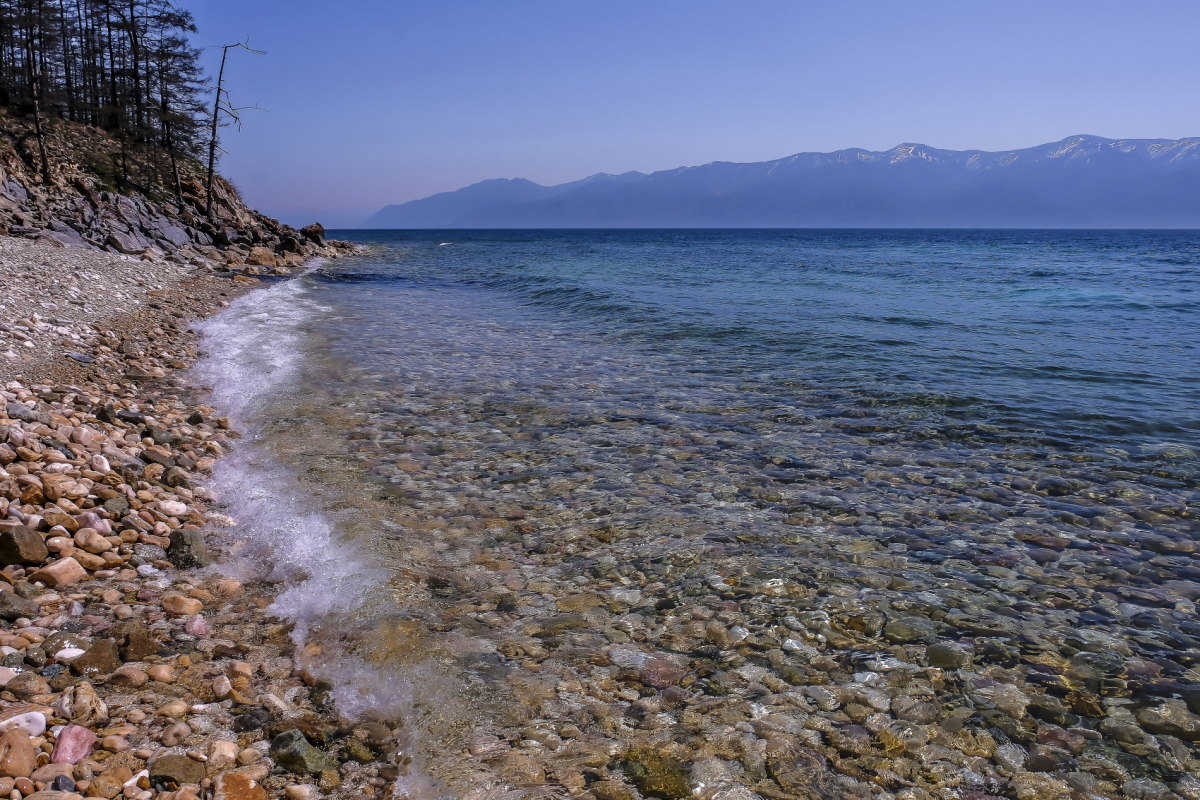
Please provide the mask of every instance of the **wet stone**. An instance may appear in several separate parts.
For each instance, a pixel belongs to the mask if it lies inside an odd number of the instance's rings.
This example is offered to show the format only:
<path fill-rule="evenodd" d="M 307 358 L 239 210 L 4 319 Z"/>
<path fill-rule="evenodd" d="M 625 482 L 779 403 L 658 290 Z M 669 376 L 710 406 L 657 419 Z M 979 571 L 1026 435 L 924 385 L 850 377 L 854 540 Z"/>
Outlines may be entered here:
<path fill-rule="evenodd" d="M 690 797 L 691 791 L 688 776 L 688 763 L 659 748 L 641 747 L 628 750 L 621 758 L 617 766 L 640 791 L 645 796 L 674 800 Z"/>
<path fill-rule="evenodd" d="M 371 622 L 346 618 L 311 628 L 309 698 L 324 701 L 346 650 L 423 689 L 396 740 L 454 797 L 502 784 L 535 795 L 730 800 L 891 797 L 900 800 L 1140 797 L 1163 786 L 1185 798 L 1182 780 L 1200 768 L 1188 717 L 1200 635 L 1194 621 L 1200 578 L 1193 556 L 1196 463 L 1181 447 L 1131 448 L 1084 445 L 1057 431 L 1019 433 L 939 396 L 901 402 L 794 385 L 764 388 L 734 353 L 715 372 L 700 374 L 647 350 L 639 367 L 606 341 L 581 358 L 577 332 L 531 324 L 512 339 L 506 325 L 525 326 L 537 313 L 532 307 L 479 329 L 449 308 L 436 336 L 404 314 L 340 315 L 310 326 L 330 356 L 306 362 L 317 379 L 269 398 L 275 419 L 264 445 L 296 475 L 307 500 L 328 509 L 346 534 L 395 570 Z M 250 711 L 263 687 L 228 680 L 229 720 L 250 765 L 264 754 L 244 744 L 283 731 L 295 715 L 271 700 L 274 722 Z M 341 732 L 309 745 L 339 753 L 343 788 L 371 749 Z M 330 273 L 308 287 L 333 307 L 356 302 Z M 296 784 L 327 784 L 321 770 Z M 196 640 L 217 654 L 230 645 Z M 147 494 L 151 515 L 164 507 Z"/>
<path fill-rule="evenodd" d="M 269 710 L 264 707 L 256 706 L 234 716 L 232 727 L 236 732 L 247 732 L 260 729 L 267 725 L 271 718 Z"/>
<path fill-rule="evenodd" d="M 109 638 L 103 638 L 97 640 L 80 656 L 71 662 L 71 671 L 80 676 L 100 676 L 107 675 L 117 670 L 122 665 L 116 641 Z"/>
<path fill-rule="evenodd" d="M 280 734 L 271 741 L 270 754 L 272 759 L 283 768 L 298 774 L 316 774 L 326 770 L 337 770 L 337 761 L 331 754 L 325 753 L 313 746 L 300 730 L 290 730 Z"/>
<path fill-rule="evenodd" d="M 28 618 L 37 617 L 40 607 L 33 601 L 20 596 L 12 592 L 0 592 L 0 618 L 10 622 L 23 617 Z"/>
<path fill-rule="evenodd" d="M 36 752 L 28 734 L 19 728 L 13 728 L 0 735 L 0 775 L 16 778 L 30 776 L 37 767 Z"/>
<path fill-rule="evenodd" d="M 162 783 L 178 787 L 184 784 L 198 784 L 205 778 L 206 770 L 203 764 L 185 755 L 179 754 L 168 754 L 160 757 L 149 764 L 151 782 Z"/>
<path fill-rule="evenodd" d="M 131 621 L 117 628 L 121 636 L 120 653 L 121 657 L 129 661 L 142 661 L 158 653 L 162 645 L 157 635 L 140 622 Z"/>
<path fill-rule="evenodd" d="M 970 654 L 958 644 L 950 642 L 936 642 L 927 646 L 926 655 L 928 661 L 931 666 L 947 669 L 959 669 L 970 662 Z"/>
<path fill-rule="evenodd" d="M 207 546 L 202 531 L 193 529 L 179 529 L 172 532 L 170 539 L 171 543 L 167 550 L 167 558 L 179 568 L 194 568 L 206 566 L 212 563 L 212 556 Z"/>
<path fill-rule="evenodd" d="M 1138 709 L 1136 715 L 1138 722 L 1151 733 L 1173 736 L 1188 741 L 1200 741 L 1200 715 L 1191 712 L 1185 703 L 1175 700 L 1168 700 L 1160 705 Z"/>
<path fill-rule="evenodd" d="M 904 643 L 911 642 L 929 641 L 936 637 L 938 630 L 936 623 L 926 618 L 909 616 L 891 620 L 883 627 L 883 633 L 889 641 Z"/>

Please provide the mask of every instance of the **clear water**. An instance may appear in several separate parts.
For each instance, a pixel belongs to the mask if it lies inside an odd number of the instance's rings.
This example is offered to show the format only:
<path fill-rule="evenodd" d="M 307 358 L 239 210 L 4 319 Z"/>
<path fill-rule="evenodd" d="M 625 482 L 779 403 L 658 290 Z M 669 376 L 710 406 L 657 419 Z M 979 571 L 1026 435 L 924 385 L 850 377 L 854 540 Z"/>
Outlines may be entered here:
<path fill-rule="evenodd" d="M 531 771 L 565 796 L 600 778 L 638 783 L 625 751 L 637 741 L 671 739 L 695 797 L 787 796 L 781 770 L 711 748 L 739 718 L 744 731 L 772 708 L 822 760 L 840 796 L 892 797 L 904 787 L 1013 796 L 1010 767 L 953 749 L 902 755 L 878 745 L 896 779 L 861 780 L 881 767 L 871 752 L 850 757 L 838 736 L 861 737 L 861 721 L 798 697 L 818 686 L 932 698 L 965 729 L 1028 750 L 1047 723 L 1088 730 L 1086 752 L 1063 767 L 1124 789 L 1114 775 L 1175 786 L 1189 762 L 1129 755 L 1104 723 L 1200 687 L 1199 593 L 1200 234 L 1181 232 L 806 231 L 335 232 L 367 249 L 241 299 L 206 325 L 208 358 L 199 373 L 249 438 L 220 468 L 218 487 L 241 524 L 230 532 L 263 575 L 286 584 L 275 610 L 294 621 L 311 667 L 331 678 L 344 713 L 405 720 L 398 797 L 503 797 Z M 985 708 L 998 681 L 1031 698 L 1041 722 L 1001 723 Z M 926 677 L 926 644 L 949 641 L 971 655 L 961 683 Z M 686 673 L 672 694 L 639 672 L 651 658 Z M 926 619 L 927 634 L 911 640 L 884 630 L 888 620 Z M 1099 682 L 1079 665 L 1112 652 L 1123 660 Z M 579 759 L 599 748 L 613 755 L 584 775 Z"/>
<path fill-rule="evenodd" d="M 505 232 L 342 232 L 337 235 L 375 247 L 370 257 L 329 270 L 327 296 L 354 302 L 369 292 L 377 313 L 406 313 L 409 293 L 424 288 L 454 293 L 464 305 L 506 306 L 509 317 L 577 328 L 578 336 L 619 346 L 630 361 L 670 361 L 679 372 L 737 379 L 758 397 L 786 398 L 797 392 L 828 392 L 869 404 L 907 408 L 941 407 L 958 420 L 1002 428 L 1001 435 L 1042 435 L 1065 440 L 1143 445 L 1200 438 L 1200 234 L 1190 232 L 816 231 L 740 231 Z"/>

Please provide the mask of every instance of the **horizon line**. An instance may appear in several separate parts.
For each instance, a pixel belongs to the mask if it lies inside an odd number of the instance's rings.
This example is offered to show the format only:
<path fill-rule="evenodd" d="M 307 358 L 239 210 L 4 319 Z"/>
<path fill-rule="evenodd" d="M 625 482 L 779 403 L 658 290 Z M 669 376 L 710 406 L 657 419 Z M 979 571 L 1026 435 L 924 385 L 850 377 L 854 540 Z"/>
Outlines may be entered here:
<path fill-rule="evenodd" d="M 470 232 L 494 232 L 498 231 L 531 232 L 608 231 L 612 232 L 631 231 L 743 231 L 747 230 L 764 231 L 978 231 L 1053 232 L 1200 232 L 1199 226 L 1193 227 L 1047 227 L 977 226 L 803 226 L 786 227 L 772 226 L 684 226 L 664 227 L 660 226 L 616 227 L 442 227 L 416 228 L 329 227 L 327 231 L 373 232 L 436 232 L 447 231 Z"/>

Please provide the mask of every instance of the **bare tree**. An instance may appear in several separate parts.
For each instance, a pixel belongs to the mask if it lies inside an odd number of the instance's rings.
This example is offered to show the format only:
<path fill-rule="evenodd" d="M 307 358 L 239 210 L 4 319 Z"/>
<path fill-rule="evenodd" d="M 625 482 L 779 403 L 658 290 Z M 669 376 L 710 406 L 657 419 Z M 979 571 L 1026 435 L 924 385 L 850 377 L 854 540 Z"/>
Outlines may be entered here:
<path fill-rule="evenodd" d="M 250 107 L 237 107 L 233 106 L 224 87 L 225 70 L 230 50 L 241 49 L 257 55 L 265 55 L 264 51 L 254 50 L 245 41 L 237 43 L 224 45 L 215 89 L 209 141 L 206 187 L 206 215 L 211 218 L 213 213 L 214 185 L 217 154 L 219 147 L 219 132 L 223 113 L 232 121 L 240 124 L 240 112 Z"/>

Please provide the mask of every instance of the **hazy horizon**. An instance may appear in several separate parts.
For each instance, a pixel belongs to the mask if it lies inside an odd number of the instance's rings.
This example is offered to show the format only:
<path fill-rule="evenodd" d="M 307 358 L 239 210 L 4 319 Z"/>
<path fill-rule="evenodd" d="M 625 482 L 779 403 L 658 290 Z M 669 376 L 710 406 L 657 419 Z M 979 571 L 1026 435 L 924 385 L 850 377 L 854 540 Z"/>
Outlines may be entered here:
<path fill-rule="evenodd" d="M 906 141 L 947 149 L 1008 150 L 1086 133 L 1112 138 L 1181 138 L 1200 134 L 1200 110 L 1184 96 L 1181 76 L 1200 74 L 1200 56 L 1189 40 L 1200 18 L 1197 5 L 1171 1 L 1142 16 L 1113 1 L 1089 4 L 981 3 L 966 7 L 935 1 L 896 15 L 885 2 L 861 3 L 854 12 L 767 0 L 750 11 L 728 2 L 562 3 L 534 0 L 516 7 L 477 2 L 399 5 L 373 0 L 345 6 L 317 0 L 297 4 L 266 0 L 249 8 L 232 0 L 197 1 L 198 45 L 212 46 L 247 38 L 268 55 L 234 54 L 228 75 L 235 103 L 264 107 L 247 113 L 243 130 L 227 130 L 224 170 L 253 205 L 296 225 L 319 218 L 332 228 L 358 224 L 377 209 L 493 178 L 524 178 L 548 186 L 599 173 L 649 172 L 717 161 L 760 162 L 802 152 L 825 152 L 854 147 L 882 151 Z"/>

